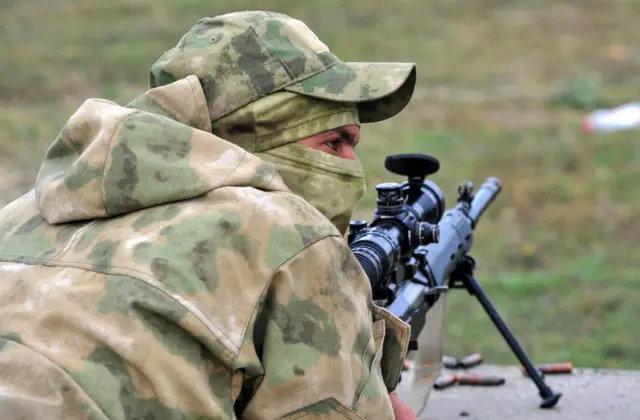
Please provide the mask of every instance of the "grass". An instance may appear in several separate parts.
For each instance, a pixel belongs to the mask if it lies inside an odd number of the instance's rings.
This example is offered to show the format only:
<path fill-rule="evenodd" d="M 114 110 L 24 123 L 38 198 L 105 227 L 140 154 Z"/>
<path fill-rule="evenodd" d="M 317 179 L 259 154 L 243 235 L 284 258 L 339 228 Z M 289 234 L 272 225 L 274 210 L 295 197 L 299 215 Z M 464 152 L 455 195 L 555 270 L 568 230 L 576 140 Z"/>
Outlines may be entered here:
<path fill-rule="evenodd" d="M 395 119 L 365 127 L 359 153 L 368 173 L 369 191 L 355 216 L 370 219 L 376 183 L 396 179 L 381 167 L 387 153 L 423 152 L 441 159 L 441 171 L 433 176 L 452 204 L 457 183 L 468 178 L 478 184 L 490 175 L 502 179 L 504 190 L 478 226 L 473 253 L 478 262 L 478 274 L 490 296 L 536 362 L 570 360 L 581 366 L 640 368 L 640 336 L 636 335 L 634 303 L 640 299 L 640 252 L 637 247 L 640 225 L 636 220 L 640 199 L 640 144 L 635 133 L 599 136 L 580 133 L 581 118 L 591 109 L 638 99 L 640 51 L 634 42 L 640 35 L 640 5 L 630 1 L 481 0 L 463 3 L 449 0 L 377 2 L 366 0 L 283 1 L 125 0 L 109 2 L 98 0 L 5 0 L 0 18 L 3 39 L 0 43 L 0 172 L 4 202 L 24 192 L 34 180 L 42 155 L 64 122 L 85 98 L 99 96 L 124 103 L 145 90 L 149 65 L 202 16 L 253 8 L 281 11 L 303 20 L 343 59 L 354 61 L 417 61 L 419 86 L 409 107 Z M 481 350 L 490 362 L 516 362 L 477 302 L 462 291 L 449 296 L 445 351 L 454 356 Z"/>

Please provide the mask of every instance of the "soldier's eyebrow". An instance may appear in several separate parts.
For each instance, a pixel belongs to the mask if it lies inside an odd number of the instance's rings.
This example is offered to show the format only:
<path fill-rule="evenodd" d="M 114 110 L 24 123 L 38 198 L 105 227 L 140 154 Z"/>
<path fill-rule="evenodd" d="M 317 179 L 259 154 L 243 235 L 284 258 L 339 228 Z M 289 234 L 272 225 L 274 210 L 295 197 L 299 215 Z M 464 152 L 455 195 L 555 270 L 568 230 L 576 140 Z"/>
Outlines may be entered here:
<path fill-rule="evenodd" d="M 338 140 L 342 141 L 351 146 L 356 146 L 359 140 L 356 136 L 355 136 L 348 130 L 343 127 L 341 127 L 330 131 L 330 133 L 332 133 L 338 136 Z"/>

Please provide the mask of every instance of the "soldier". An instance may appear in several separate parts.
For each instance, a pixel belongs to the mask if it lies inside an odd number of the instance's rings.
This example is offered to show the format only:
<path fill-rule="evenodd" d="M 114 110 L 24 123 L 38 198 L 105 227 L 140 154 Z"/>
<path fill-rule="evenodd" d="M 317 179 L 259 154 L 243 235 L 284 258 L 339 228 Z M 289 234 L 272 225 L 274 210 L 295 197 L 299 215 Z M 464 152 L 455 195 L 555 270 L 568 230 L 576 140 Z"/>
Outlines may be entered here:
<path fill-rule="evenodd" d="M 372 302 L 369 282 L 344 239 L 351 213 L 365 191 L 364 174 L 353 149 L 359 141 L 359 124 L 381 121 L 399 113 L 409 101 L 415 85 L 414 63 L 346 63 L 339 60 L 303 23 L 280 13 L 239 12 L 201 20 L 150 68 L 150 89 L 125 107 L 103 99 L 88 99 L 68 120 L 46 154 L 32 190 L 0 211 L 0 419 L 13 419 L 363 419 L 416 419 L 394 393 L 408 345 L 409 326 Z"/>

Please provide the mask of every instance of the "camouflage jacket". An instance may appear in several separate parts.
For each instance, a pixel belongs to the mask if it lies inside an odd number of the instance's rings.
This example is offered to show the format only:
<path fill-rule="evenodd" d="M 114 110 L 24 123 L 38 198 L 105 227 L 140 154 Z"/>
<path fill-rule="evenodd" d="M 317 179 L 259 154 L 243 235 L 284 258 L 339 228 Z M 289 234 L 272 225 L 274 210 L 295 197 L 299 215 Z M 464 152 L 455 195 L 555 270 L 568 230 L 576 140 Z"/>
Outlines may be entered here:
<path fill-rule="evenodd" d="M 148 91 L 125 107 L 100 99 L 89 99 L 73 114 L 47 152 L 33 189 L 0 211 L 0 419 L 393 419 L 388 393 L 397 383 L 408 341 L 409 327 L 388 312 L 372 304 L 369 282 L 338 231 L 315 209 L 289 191 L 271 165 L 210 133 L 207 105 L 198 78 L 191 77 Z"/>

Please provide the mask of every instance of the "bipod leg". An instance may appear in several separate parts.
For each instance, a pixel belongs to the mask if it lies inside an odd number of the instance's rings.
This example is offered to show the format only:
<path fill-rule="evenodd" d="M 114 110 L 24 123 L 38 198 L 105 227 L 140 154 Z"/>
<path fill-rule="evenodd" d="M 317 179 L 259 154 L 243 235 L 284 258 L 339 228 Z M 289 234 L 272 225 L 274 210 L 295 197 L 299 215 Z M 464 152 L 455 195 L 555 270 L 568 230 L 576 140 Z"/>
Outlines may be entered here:
<path fill-rule="evenodd" d="M 552 408 L 558 402 L 562 395 L 553 391 L 545 382 L 539 370 L 535 368 L 533 364 L 490 300 L 473 274 L 475 264 L 472 258 L 467 256 L 461 263 L 454 272 L 451 277 L 452 281 L 452 287 L 461 287 L 455 283 L 460 283 L 470 294 L 475 295 L 492 321 L 525 369 L 529 376 L 535 384 L 543 401 L 540 405 L 540 408 Z"/>

